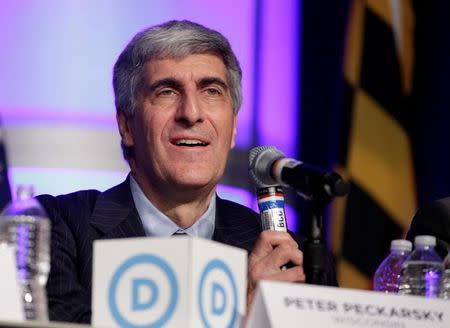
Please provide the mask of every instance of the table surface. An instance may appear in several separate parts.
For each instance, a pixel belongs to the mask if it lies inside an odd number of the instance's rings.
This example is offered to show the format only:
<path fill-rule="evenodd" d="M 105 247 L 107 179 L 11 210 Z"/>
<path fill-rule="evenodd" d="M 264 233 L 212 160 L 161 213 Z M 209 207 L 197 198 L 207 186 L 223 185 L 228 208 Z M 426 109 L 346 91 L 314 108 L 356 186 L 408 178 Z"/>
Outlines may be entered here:
<path fill-rule="evenodd" d="M 32 328 L 36 327 L 47 328 L 83 328 L 92 327 L 89 325 L 79 324 L 59 322 L 50 322 L 42 323 L 44 322 L 24 321 L 4 321 L 0 320 L 0 327 L 2 328 L 11 327 L 18 328 L 16 327 Z"/>

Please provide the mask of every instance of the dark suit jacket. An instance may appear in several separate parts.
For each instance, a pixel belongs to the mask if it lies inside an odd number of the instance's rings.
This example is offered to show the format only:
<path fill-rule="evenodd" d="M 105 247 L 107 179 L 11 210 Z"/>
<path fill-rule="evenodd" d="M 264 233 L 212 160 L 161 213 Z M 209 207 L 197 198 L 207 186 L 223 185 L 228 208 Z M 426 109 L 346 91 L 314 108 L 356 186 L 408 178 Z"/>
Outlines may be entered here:
<path fill-rule="evenodd" d="M 93 241 L 99 239 L 109 239 L 145 236 L 144 229 L 135 207 L 129 185 L 129 178 L 126 181 L 102 193 L 95 190 L 81 191 L 56 197 L 48 195 L 42 195 L 37 197 L 48 213 L 52 226 L 51 251 L 51 268 L 47 286 L 50 320 L 88 323 L 91 319 L 91 300 Z M 250 209 L 231 201 L 223 200 L 217 197 L 216 219 L 213 240 L 251 251 L 261 231 L 259 215 Z M 328 269 L 327 280 L 330 285 L 336 285 L 334 266 L 330 264 Z"/>
<path fill-rule="evenodd" d="M 450 250 L 450 196 L 430 203 L 418 210 L 411 223 L 410 228 L 407 234 L 407 238 L 413 242 L 416 235 L 434 235 L 437 239 L 436 250 L 441 257 L 445 257 Z"/>

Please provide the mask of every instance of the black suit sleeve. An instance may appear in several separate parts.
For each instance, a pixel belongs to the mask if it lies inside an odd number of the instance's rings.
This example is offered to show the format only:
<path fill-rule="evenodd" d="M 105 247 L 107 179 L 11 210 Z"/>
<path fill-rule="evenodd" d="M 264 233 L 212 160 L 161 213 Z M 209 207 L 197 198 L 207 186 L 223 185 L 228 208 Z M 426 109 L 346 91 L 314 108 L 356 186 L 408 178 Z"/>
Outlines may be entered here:
<path fill-rule="evenodd" d="M 73 230 L 68 225 L 66 218 L 67 214 L 65 209 L 60 208 L 59 199 L 46 195 L 36 197 L 46 210 L 51 222 L 51 265 L 49 277 L 46 288 L 47 292 L 49 312 L 49 319 L 53 321 L 63 321 L 85 323 L 90 323 L 91 317 L 91 296 L 90 289 L 82 285 L 79 278 L 79 267 L 77 261 L 77 248 L 76 241 Z"/>
<path fill-rule="evenodd" d="M 413 218 L 407 235 L 407 239 L 413 242 L 416 235 L 431 235 L 437 238 L 436 250 L 441 257 L 445 257 L 450 250 L 450 196 L 430 203 L 418 210 Z"/>

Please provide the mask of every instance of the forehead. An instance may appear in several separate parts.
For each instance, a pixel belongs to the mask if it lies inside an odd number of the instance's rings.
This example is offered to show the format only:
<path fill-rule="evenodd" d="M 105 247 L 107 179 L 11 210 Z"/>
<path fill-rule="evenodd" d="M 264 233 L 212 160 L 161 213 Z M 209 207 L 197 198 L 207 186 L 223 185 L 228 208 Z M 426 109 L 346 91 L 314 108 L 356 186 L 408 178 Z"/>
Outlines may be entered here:
<path fill-rule="evenodd" d="M 153 59 L 147 62 L 144 66 L 144 78 L 149 82 L 166 78 L 173 78 L 181 80 L 187 80 L 191 79 L 196 80 L 206 77 L 214 77 L 222 79 L 225 83 L 227 80 L 227 72 L 223 60 L 218 56 L 210 54 L 193 54 L 179 59 Z"/>

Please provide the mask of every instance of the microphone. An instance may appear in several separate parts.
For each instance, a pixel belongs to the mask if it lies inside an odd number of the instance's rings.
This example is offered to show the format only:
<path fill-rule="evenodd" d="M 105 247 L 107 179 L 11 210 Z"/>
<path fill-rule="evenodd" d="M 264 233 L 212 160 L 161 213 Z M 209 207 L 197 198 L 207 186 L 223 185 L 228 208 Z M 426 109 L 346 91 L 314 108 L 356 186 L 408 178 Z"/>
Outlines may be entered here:
<path fill-rule="evenodd" d="M 349 183 L 343 179 L 340 175 L 334 172 L 329 172 L 287 157 L 279 150 L 272 146 L 261 146 L 251 149 L 249 157 L 249 169 L 252 180 L 258 185 L 272 185 L 279 184 L 292 187 L 306 198 L 310 199 L 318 197 L 324 197 L 345 196 L 349 191 Z"/>
<path fill-rule="evenodd" d="M 287 232 L 287 224 L 284 207 L 284 194 L 281 186 L 276 185 L 274 186 L 258 186 L 257 191 L 257 199 L 261 217 L 261 222 L 262 230 L 271 230 L 278 231 Z"/>
<path fill-rule="evenodd" d="M 251 175 L 249 175 L 256 187 L 257 201 L 261 219 L 261 227 L 263 231 L 268 230 L 286 232 L 288 231 L 284 205 L 285 204 L 283 188 L 279 185 L 273 184 L 269 185 L 262 183 Z M 292 264 L 288 263 L 281 266 L 281 270 L 285 270 Z"/>
<path fill-rule="evenodd" d="M 262 230 L 269 230 L 287 232 L 287 224 L 284 206 L 284 195 L 282 187 L 278 185 L 266 186 L 257 184 L 257 199 L 260 212 Z M 293 265 L 289 262 L 281 266 L 280 270 L 284 271 L 288 269 L 287 268 Z"/>

